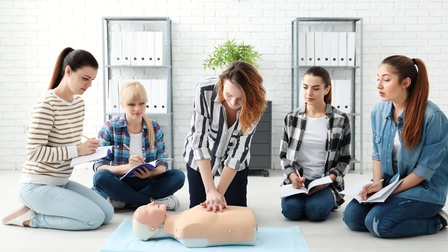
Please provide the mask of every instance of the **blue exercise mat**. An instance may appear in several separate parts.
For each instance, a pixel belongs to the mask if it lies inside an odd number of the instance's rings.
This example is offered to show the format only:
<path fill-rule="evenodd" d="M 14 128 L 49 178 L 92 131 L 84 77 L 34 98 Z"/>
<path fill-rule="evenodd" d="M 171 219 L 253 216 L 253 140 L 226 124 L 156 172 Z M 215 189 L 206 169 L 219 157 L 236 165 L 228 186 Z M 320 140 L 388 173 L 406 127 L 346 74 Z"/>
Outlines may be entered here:
<path fill-rule="evenodd" d="M 169 238 L 147 241 L 142 241 L 136 238 L 132 230 L 131 222 L 126 218 L 115 231 L 110 236 L 100 251 L 103 252 L 116 252 L 120 251 L 143 252 L 153 251 L 156 252 L 166 252 L 199 251 L 203 252 L 214 251 L 245 251 L 270 252 L 274 249 L 281 249 L 281 252 L 311 252 L 303 236 L 300 231 L 298 226 L 286 227 L 258 227 L 257 241 L 254 246 L 240 246 L 236 245 L 226 246 L 220 246 L 200 248 L 187 248 L 175 239 Z"/>

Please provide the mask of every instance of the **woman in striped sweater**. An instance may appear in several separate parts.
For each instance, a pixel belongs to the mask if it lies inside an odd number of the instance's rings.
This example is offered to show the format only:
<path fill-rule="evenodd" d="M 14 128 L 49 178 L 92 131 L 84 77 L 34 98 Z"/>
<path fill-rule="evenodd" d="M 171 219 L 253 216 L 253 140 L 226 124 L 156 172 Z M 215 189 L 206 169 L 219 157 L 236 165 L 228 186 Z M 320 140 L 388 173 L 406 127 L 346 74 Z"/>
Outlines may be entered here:
<path fill-rule="evenodd" d="M 97 74 L 98 68 L 98 63 L 92 54 L 83 50 L 75 50 L 68 47 L 59 54 L 48 90 L 37 102 L 34 106 L 31 114 L 27 144 L 27 159 L 22 169 L 22 174 L 19 187 L 19 198 L 24 205 L 1 220 L 4 224 L 40 228 L 47 228 L 69 230 L 91 230 L 109 222 L 114 214 L 113 207 L 103 198 L 89 188 L 70 180 L 73 169 L 70 165 L 71 158 L 94 153 L 99 145 L 99 141 L 93 138 L 81 143 L 85 108 L 84 101 L 81 96 L 91 85 Z"/>

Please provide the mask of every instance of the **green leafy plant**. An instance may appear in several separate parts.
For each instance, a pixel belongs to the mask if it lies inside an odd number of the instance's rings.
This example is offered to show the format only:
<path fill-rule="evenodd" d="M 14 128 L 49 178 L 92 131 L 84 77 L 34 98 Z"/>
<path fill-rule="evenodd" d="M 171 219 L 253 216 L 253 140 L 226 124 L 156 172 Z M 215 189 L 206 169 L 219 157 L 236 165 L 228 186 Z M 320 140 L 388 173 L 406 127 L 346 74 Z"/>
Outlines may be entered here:
<path fill-rule="evenodd" d="M 204 60 L 204 70 L 208 68 L 213 70 L 225 68 L 235 61 L 241 60 L 249 63 L 256 67 L 260 66 L 258 63 L 261 59 L 261 54 L 258 53 L 258 51 L 254 50 L 254 46 L 250 45 L 244 44 L 244 42 L 238 43 L 233 39 L 232 40 L 228 40 L 224 43 L 214 47 L 216 48 L 213 53 L 208 55 L 209 57 Z"/>

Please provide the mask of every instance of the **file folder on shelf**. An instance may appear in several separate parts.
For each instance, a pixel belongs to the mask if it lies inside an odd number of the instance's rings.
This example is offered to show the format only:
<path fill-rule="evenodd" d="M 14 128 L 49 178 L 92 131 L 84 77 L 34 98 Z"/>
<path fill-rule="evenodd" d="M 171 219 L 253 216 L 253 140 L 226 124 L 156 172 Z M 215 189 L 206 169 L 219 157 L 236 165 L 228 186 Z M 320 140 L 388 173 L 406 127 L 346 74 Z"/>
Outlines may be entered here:
<path fill-rule="evenodd" d="M 314 49 L 315 54 L 314 55 L 315 60 L 314 65 L 318 66 L 322 66 L 323 64 L 323 33 L 321 32 L 315 32 L 314 35 L 315 48 Z"/>
<path fill-rule="evenodd" d="M 330 65 L 333 66 L 338 66 L 339 64 L 339 33 L 337 32 L 331 32 L 330 35 L 331 44 L 330 53 Z"/>
<path fill-rule="evenodd" d="M 154 32 L 146 32 L 146 38 L 147 46 L 146 44 L 147 49 L 146 61 L 146 65 L 152 66 L 155 65 L 155 39 Z"/>
<path fill-rule="evenodd" d="M 347 65 L 350 66 L 355 66 L 355 59 L 356 41 L 356 36 L 355 32 L 347 32 Z"/>
<path fill-rule="evenodd" d="M 299 65 L 303 65 L 301 66 L 307 65 L 306 46 L 306 36 L 304 32 L 302 32 L 298 34 L 298 59 Z"/>
<path fill-rule="evenodd" d="M 155 51 L 154 49 L 155 59 L 155 65 L 159 65 L 157 66 L 163 65 L 164 60 L 163 55 L 164 54 L 163 47 L 163 32 L 154 32 L 154 45 Z"/>
<path fill-rule="evenodd" d="M 120 113 L 119 93 L 119 80 L 117 79 L 111 79 L 109 80 L 108 89 L 108 94 L 109 112 L 112 113 Z"/>
<path fill-rule="evenodd" d="M 122 33 L 118 31 L 114 32 L 110 32 L 110 64 L 113 65 L 121 65 L 123 60 L 122 55 Z"/>
<path fill-rule="evenodd" d="M 347 59 L 346 61 L 347 55 L 347 33 L 345 32 L 339 32 L 339 53 L 338 51 L 339 57 L 339 66 L 347 66 Z"/>
<path fill-rule="evenodd" d="M 322 54 L 323 60 L 321 64 L 323 66 L 330 66 L 331 64 L 331 33 L 329 32 L 323 32 L 322 39 Z"/>
<path fill-rule="evenodd" d="M 307 66 L 313 66 L 315 63 L 315 42 L 314 37 L 315 39 L 314 32 L 307 32 L 306 35 L 306 46 Z"/>

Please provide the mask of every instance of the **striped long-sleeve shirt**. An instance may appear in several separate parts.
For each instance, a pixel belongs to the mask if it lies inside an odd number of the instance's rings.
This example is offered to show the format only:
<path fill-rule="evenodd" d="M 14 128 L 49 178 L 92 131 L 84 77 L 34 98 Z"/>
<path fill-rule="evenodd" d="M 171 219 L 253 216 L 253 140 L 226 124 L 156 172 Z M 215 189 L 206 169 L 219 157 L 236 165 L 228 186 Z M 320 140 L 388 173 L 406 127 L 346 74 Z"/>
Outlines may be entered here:
<path fill-rule="evenodd" d="M 85 108 L 84 101 L 81 96 L 74 96 L 74 100 L 70 103 L 59 98 L 51 89 L 37 101 L 32 110 L 30 121 L 26 150 L 27 154 L 27 159 L 22 168 L 22 174 L 20 182 L 25 183 L 35 183 L 55 185 L 61 185 L 66 184 L 74 168 L 69 166 L 72 158 L 78 156 L 77 147 L 80 143 L 83 127 L 84 116 Z"/>
<path fill-rule="evenodd" d="M 185 147 L 183 155 L 185 160 L 190 167 L 194 169 L 198 169 L 197 160 L 210 159 L 212 167 L 212 175 L 215 175 L 217 171 L 221 172 L 224 165 L 239 171 L 249 167 L 250 159 L 250 145 L 255 128 L 252 128 L 243 134 L 239 120 L 239 111 L 237 114 L 237 121 L 232 125 L 227 125 L 225 106 L 219 100 L 217 93 L 217 78 L 211 78 L 199 84 L 196 89 L 194 104 L 194 109 L 191 124 L 190 132 L 186 138 L 185 143 Z"/>
<path fill-rule="evenodd" d="M 343 178 L 347 172 L 347 167 L 351 161 L 350 147 L 351 137 L 350 121 L 346 114 L 327 104 L 325 115 L 327 119 L 327 140 L 325 148 L 326 154 L 325 166 L 323 175 L 335 174 L 337 180 L 330 186 L 335 196 L 335 204 L 338 206 L 345 202 L 339 192 L 344 189 L 344 182 Z M 306 126 L 307 117 L 305 113 L 305 106 L 302 106 L 287 114 L 284 121 L 284 133 L 280 143 L 280 150 L 279 154 L 282 168 L 286 177 L 283 184 L 290 184 L 291 182 L 288 178 L 290 173 L 297 171 L 301 172 L 303 168 L 297 161 L 297 157 L 302 141 Z"/>

